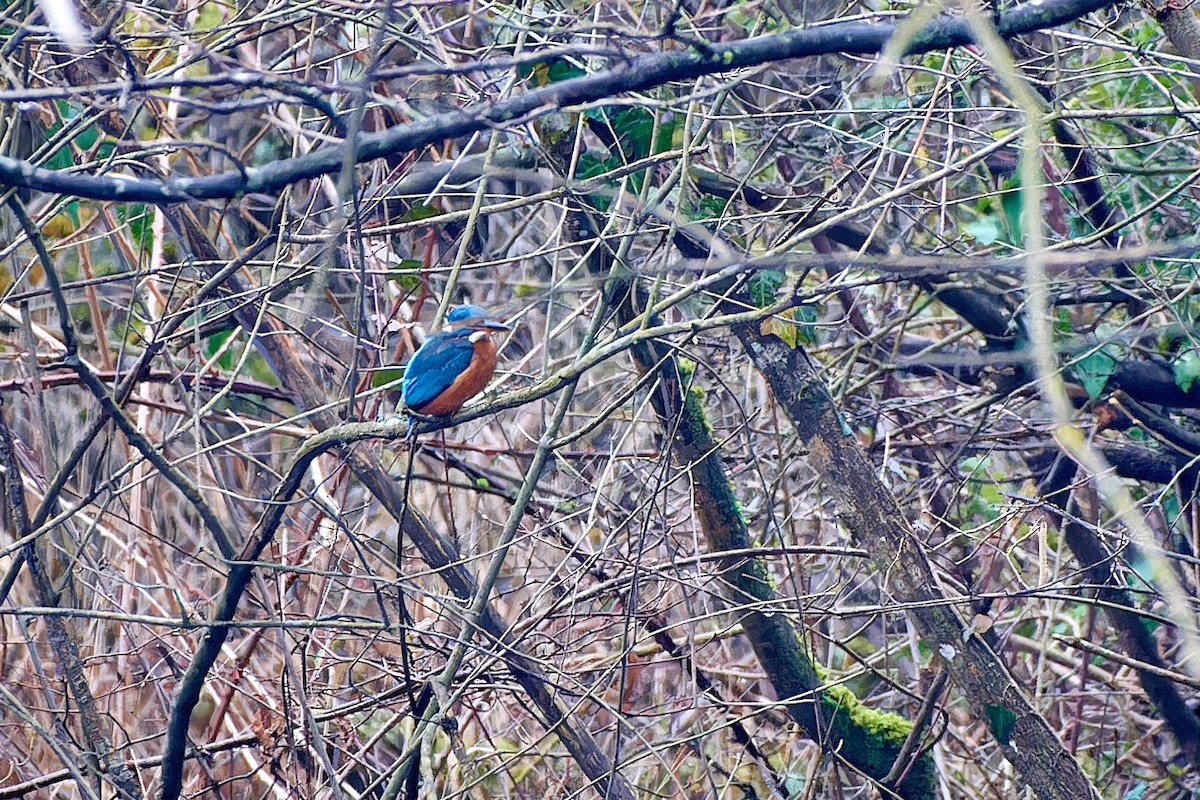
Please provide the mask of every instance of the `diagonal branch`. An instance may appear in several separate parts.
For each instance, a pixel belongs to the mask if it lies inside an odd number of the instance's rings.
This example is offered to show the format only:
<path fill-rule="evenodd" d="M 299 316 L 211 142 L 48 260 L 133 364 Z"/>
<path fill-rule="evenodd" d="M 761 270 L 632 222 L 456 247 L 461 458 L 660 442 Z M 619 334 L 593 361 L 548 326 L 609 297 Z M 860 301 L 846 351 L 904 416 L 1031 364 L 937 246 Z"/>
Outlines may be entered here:
<path fill-rule="evenodd" d="M 279 487 L 277 498 L 289 497 L 307 465 L 320 449 L 336 445 L 362 484 L 401 525 L 400 535 L 415 545 L 424 560 L 456 597 L 468 603 L 477 594 L 477 582 L 451 541 L 436 530 L 420 511 L 407 504 L 402 492 L 377 456 L 360 448 L 345 447 L 346 443 L 375 436 L 386 438 L 401 435 L 396 427 L 381 425 L 344 425 L 334 412 L 329 410 L 320 383 L 305 364 L 288 336 L 262 336 L 262 345 L 301 409 L 310 409 L 309 420 L 320 433 L 303 449 L 286 482 Z M 481 637 L 501 650 L 504 662 L 541 717 L 547 731 L 556 734 L 601 796 L 618 800 L 633 800 L 632 789 L 586 726 L 586 716 L 566 704 L 538 662 L 514 644 L 506 641 L 509 625 L 490 603 L 485 603 L 478 624 Z M 163 799 L 172 800 L 180 795 L 187 744 L 186 730 L 204 681 L 220 653 L 225 628 L 215 627 L 208 632 L 174 700 L 163 762 Z M 253 566 L 252 558 L 234 563 L 229 577 L 230 588 L 222 596 L 217 618 L 232 618 Z M 188 243 L 208 263 L 217 263 L 218 254 L 193 217 L 184 213 L 179 220 Z M 247 546 L 246 556 L 251 556 L 271 541 L 279 519 L 265 516 Z M 253 310 L 239 307 L 235 315 L 250 315 L 245 324 L 253 324 Z M 268 327 L 278 324 L 271 318 L 266 319 Z M 272 506 L 282 510 L 282 502 Z"/>
<path fill-rule="evenodd" d="M 852 435 L 848 434 L 820 374 L 802 349 L 791 347 L 780 338 L 743 327 L 736 332 L 753 361 L 766 378 L 774 394 L 837 499 L 838 510 L 847 528 L 871 553 L 877 564 L 889 566 L 889 586 L 896 599 L 909 607 L 908 613 L 931 648 L 935 648 L 979 719 L 988 721 L 992 734 L 1033 791 L 1046 800 L 1082 800 L 1099 796 L 1080 768 L 1039 712 L 1033 707 L 995 652 L 961 619 L 938 582 L 922 548 L 891 493 L 884 487 Z"/>

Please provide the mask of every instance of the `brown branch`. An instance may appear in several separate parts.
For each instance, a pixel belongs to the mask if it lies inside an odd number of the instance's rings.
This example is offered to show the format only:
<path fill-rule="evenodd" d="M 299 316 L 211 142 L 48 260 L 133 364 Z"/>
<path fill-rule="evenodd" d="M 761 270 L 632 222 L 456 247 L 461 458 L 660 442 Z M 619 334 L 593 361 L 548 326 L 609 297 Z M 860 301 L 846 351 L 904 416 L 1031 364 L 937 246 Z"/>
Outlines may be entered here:
<path fill-rule="evenodd" d="M 745 634 L 782 705 L 805 731 L 856 769 L 878 782 L 887 777 L 902 751 L 905 736 L 895 737 L 894 730 L 912 727 L 898 715 L 868 709 L 845 687 L 826 688 L 806 643 L 798 635 L 789 616 L 772 610 L 778 602 L 766 565 L 759 559 L 727 555 L 732 551 L 743 551 L 751 546 L 751 535 L 721 453 L 702 405 L 703 393 L 692 385 L 695 375 L 669 349 L 651 340 L 634 346 L 631 351 L 640 372 L 659 377 L 650 400 L 665 429 L 676 462 L 691 475 L 693 491 L 692 507 L 711 552 L 725 555 L 720 573 Z M 914 758 L 896 787 L 900 798 L 936 797 L 938 778 L 933 760 L 928 754 Z M 631 288 L 618 313 L 623 325 L 633 324 L 641 317 Z"/>
<path fill-rule="evenodd" d="M 548 731 L 555 733 L 579 764 L 600 795 L 617 800 L 634 800 L 632 789 L 588 731 L 583 716 L 566 706 L 536 660 L 505 639 L 509 626 L 489 603 L 480 620 L 481 633 L 488 638 L 542 717 Z M 434 570 L 457 598 L 469 603 L 476 593 L 476 582 L 451 540 L 439 534 L 425 516 L 407 504 L 399 486 L 374 454 L 359 448 L 344 448 L 340 451 L 360 481 L 391 515 L 403 525 L 399 534 L 415 545 L 430 568 Z M 186 686 L 180 685 L 173 705 L 163 766 L 163 800 L 175 800 L 182 786 L 182 770 L 186 755 L 186 730 L 204 678 L 219 654 L 216 627 L 207 634 L 192 662 L 196 672 Z M 325 409 L 328 401 L 321 386 L 285 334 L 260 337 L 268 357 L 302 409 Z M 307 418 L 320 433 L 306 444 L 304 452 L 311 462 L 310 447 L 343 445 L 355 439 L 345 431 L 368 430 L 379 436 L 399 436 L 397 431 L 369 425 L 366 429 L 344 428 L 338 433 L 341 420 L 330 410 L 313 410 Z M 217 263 L 218 254 L 194 217 L 186 210 L 176 219 L 189 245 L 208 263 Z M 256 310 L 243 307 L 236 314 L 247 328 L 264 325 L 280 334 L 283 327 L 271 317 L 256 321 Z M 214 614 L 233 615 L 240 592 L 226 592 L 225 601 Z M 266 518 L 250 544 L 265 546 L 274 529 Z M 249 579 L 249 565 L 236 564 L 238 582 Z M 240 276 L 230 275 L 228 281 L 235 294 L 243 289 Z M 276 491 L 295 491 L 290 484 Z M 288 476 L 301 474 L 294 469 Z"/>
<path fill-rule="evenodd" d="M 82 760 L 88 772 L 99 782 L 104 779 L 110 781 L 121 797 L 131 800 L 140 800 L 142 795 L 137 779 L 123 761 L 113 758 L 113 747 L 105 732 L 105 726 L 88 682 L 78 645 L 63 618 L 50 616 L 43 619 L 49 642 L 76 703 L 84 739 L 88 748 L 83 754 Z M 14 515 L 19 538 L 28 538 L 32 528 L 25 501 L 23 479 L 15 454 L 15 438 L 0 413 L 0 465 L 3 469 L 6 500 Z M 23 548 L 24 559 L 29 568 L 39 602 L 46 606 L 59 606 L 61 592 L 46 569 L 39 551 L 39 542 L 31 540 Z M 39 234 L 18 200 L 14 196 L 9 203 L 50 275 L 51 262 Z M 68 356 L 72 356 L 75 340 L 68 315 L 61 319 L 64 341 L 68 346 Z M 65 307 L 65 303 L 60 303 L 60 313 Z"/>
<path fill-rule="evenodd" d="M 874 561 L 888 572 L 890 587 L 897 600 L 910 605 L 908 613 L 932 649 L 936 650 L 979 719 L 987 721 L 994 737 L 1032 790 L 1040 797 L 1057 800 L 1081 800 L 1099 795 L 1045 720 L 1030 703 L 1000 659 L 981 637 L 968 628 L 939 584 L 923 550 L 891 493 L 884 487 L 852 435 L 848 433 L 817 370 L 801 347 L 793 348 L 774 335 L 765 335 L 743 326 L 736 333 L 768 383 L 814 463 L 834 493 L 842 519 L 859 543 L 871 550 Z"/>
<path fill-rule="evenodd" d="M 1116 558 L 1093 528 L 1082 523 L 1072 511 L 1070 489 L 1078 472 L 1075 463 L 1064 456 L 1059 458 L 1041 488 L 1042 494 L 1058 513 L 1061 528 L 1068 547 L 1091 583 L 1099 587 L 1098 596 L 1105 613 L 1119 634 L 1122 649 L 1138 663 L 1150 665 L 1151 669 L 1138 669 L 1140 682 L 1193 766 L 1200 767 L 1200 722 L 1187 706 L 1174 682 L 1163 675 L 1166 671 L 1153 638 L 1121 576 L 1113 569 Z"/>
<path fill-rule="evenodd" d="M 157 370 L 148 370 L 137 374 L 137 382 L 158 383 L 179 383 L 184 389 L 191 390 L 198 384 L 214 391 L 228 389 L 236 394 L 253 395 L 266 399 L 291 400 L 289 394 L 275 387 L 248 379 L 229 379 L 221 375 L 208 373 L 198 376 L 192 373 Z M 75 372 L 52 372 L 40 374 L 36 379 L 15 378 L 0 381 L 0 393 L 8 391 L 31 391 L 35 379 L 42 390 L 80 385 L 81 380 Z M 93 373 L 104 383 L 110 383 L 129 372 L 122 370 L 97 370 Z"/>

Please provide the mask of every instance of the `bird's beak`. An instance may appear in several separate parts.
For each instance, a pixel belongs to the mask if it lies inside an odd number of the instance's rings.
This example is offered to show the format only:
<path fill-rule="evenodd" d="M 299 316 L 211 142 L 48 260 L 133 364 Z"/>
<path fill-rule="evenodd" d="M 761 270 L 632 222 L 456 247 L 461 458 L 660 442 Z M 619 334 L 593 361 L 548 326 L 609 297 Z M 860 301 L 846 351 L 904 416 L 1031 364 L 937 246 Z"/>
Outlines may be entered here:
<path fill-rule="evenodd" d="M 512 327 L 502 321 L 489 318 L 486 318 L 475 326 L 474 327 L 488 330 L 505 331 L 511 330 Z"/>

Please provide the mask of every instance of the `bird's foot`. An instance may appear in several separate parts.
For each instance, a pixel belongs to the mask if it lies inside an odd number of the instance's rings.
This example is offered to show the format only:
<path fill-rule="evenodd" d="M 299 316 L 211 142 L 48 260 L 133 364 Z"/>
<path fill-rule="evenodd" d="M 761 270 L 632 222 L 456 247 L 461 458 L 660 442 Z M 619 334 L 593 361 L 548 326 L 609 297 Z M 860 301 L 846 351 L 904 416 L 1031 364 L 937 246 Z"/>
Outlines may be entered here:
<path fill-rule="evenodd" d="M 421 414 L 410 409 L 406 409 L 407 421 L 408 426 L 406 432 L 406 437 L 411 437 L 415 435 L 414 431 L 417 423 L 425 423 L 439 425 L 445 428 L 445 423 L 450 419 L 452 415 L 442 415 L 444 416 Z"/>

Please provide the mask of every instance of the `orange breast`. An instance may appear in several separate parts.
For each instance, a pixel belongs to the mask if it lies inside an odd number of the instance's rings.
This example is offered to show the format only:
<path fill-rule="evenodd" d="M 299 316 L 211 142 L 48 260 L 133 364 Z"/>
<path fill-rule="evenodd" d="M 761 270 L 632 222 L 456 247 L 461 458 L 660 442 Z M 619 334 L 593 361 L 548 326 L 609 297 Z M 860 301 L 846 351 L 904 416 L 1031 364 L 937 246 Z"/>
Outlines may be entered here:
<path fill-rule="evenodd" d="M 458 375 L 448 388 L 420 409 L 420 413 L 432 416 L 448 416 L 456 412 L 467 400 L 476 395 L 484 389 L 494 373 L 497 359 L 497 349 L 495 343 L 487 333 L 482 331 L 472 335 L 474 355 L 467 369 Z"/>

